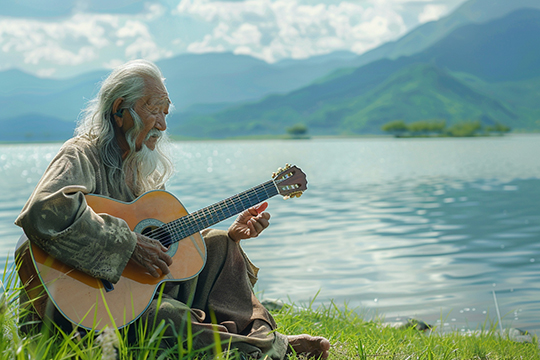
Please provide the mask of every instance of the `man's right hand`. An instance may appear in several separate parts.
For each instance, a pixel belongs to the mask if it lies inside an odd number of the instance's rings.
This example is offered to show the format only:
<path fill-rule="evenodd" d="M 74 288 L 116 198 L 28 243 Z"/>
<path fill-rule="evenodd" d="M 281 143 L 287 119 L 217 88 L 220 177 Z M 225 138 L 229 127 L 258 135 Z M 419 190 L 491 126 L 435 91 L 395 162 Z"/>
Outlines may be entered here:
<path fill-rule="evenodd" d="M 172 264 L 172 259 L 166 252 L 167 248 L 158 241 L 147 237 L 141 234 L 137 233 L 137 243 L 131 257 L 132 260 L 144 268 L 153 276 L 157 278 L 161 276 L 157 270 L 160 269 L 163 274 L 169 274 L 170 271 L 168 267 Z"/>

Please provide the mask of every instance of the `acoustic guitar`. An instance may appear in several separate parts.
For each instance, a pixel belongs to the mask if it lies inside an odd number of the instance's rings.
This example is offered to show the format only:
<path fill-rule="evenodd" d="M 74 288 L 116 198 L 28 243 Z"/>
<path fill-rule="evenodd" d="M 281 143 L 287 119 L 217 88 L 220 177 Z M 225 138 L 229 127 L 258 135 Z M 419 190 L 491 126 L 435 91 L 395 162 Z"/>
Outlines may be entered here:
<path fill-rule="evenodd" d="M 154 278 L 142 267 L 130 260 L 126 266 L 119 281 L 114 284 L 102 279 L 94 278 L 55 259 L 22 236 L 17 246 L 16 255 L 19 276 L 32 303 L 41 318 L 45 317 L 47 297 L 63 316 L 75 325 L 89 330 L 100 330 L 106 327 L 122 328 L 136 321 L 148 307 L 162 284 L 169 281 L 183 281 L 194 277 L 202 270 L 206 261 L 206 247 L 200 231 L 241 212 L 278 194 L 286 198 L 299 197 L 307 188 L 306 176 L 298 167 L 288 165 L 283 169 L 279 169 L 270 180 L 250 189 L 190 214 L 175 196 L 165 191 L 158 190 L 145 193 L 132 202 L 128 203 L 96 195 L 86 195 L 87 204 L 97 213 L 105 213 L 124 219 L 131 229 L 159 241 L 168 248 L 168 253 L 173 259 L 169 274 Z"/>

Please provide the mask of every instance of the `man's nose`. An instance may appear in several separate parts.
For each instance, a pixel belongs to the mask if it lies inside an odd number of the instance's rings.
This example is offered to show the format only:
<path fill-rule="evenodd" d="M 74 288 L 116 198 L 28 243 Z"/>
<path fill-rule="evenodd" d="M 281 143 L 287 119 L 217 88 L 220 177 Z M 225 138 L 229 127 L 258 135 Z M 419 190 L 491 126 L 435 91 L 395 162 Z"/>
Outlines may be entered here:
<path fill-rule="evenodd" d="M 158 118 L 155 125 L 156 128 L 161 131 L 165 131 L 167 127 L 166 121 L 166 117 L 164 113 L 163 115 Z"/>

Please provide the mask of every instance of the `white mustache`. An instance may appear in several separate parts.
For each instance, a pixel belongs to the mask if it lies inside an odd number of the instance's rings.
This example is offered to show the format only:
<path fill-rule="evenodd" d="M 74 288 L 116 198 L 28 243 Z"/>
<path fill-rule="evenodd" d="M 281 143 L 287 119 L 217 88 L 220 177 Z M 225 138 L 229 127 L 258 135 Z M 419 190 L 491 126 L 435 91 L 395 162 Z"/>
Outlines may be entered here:
<path fill-rule="evenodd" d="M 149 140 L 150 138 L 154 136 L 158 138 L 158 139 L 162 136 L 162 132 L 159 130 L 155 128 L 151 129 L 153 130 L 150 130 L 145 139 L 145 141 Z"/>

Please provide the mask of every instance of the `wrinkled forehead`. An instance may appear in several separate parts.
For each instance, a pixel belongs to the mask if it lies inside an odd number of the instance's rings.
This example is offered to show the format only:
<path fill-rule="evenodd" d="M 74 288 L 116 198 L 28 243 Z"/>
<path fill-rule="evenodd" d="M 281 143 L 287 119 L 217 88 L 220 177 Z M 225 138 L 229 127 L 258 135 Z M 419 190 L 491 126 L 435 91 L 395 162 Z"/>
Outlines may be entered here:
<path fill-rule="evenodd" d="M 146 81 L 146 94 L 143 98 L 146 105 L 153 106 L 167 106 L 171 103 L 168 92 L 163 82 L 152 79 Z"/>

